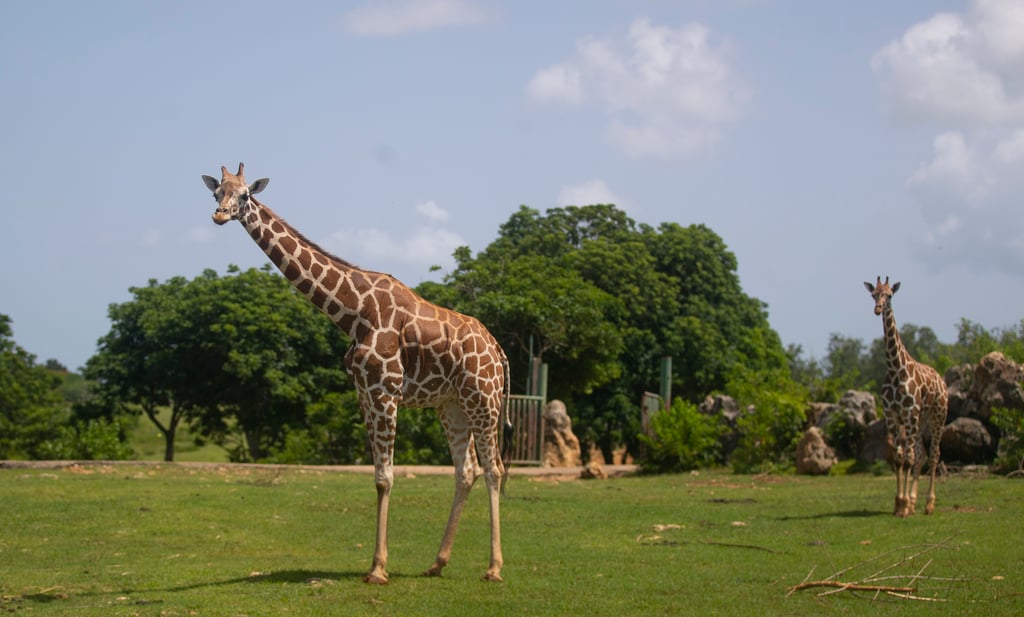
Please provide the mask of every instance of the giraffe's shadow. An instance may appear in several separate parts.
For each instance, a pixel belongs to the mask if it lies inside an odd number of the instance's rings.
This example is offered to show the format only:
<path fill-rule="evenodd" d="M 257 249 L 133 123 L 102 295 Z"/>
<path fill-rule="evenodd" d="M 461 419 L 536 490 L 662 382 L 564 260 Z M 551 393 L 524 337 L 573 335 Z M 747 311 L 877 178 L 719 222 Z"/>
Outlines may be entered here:
<path fill-rule="evenodd" d="M 319 581 L 340 581 L 349 579 L 362 580 L 366 571 L 325 571 L 317 570 L 297 569 L 260 573 L 220 580 L 204 581 L 180 585 L 164 588 L 163 591 L 174 592 L 239 584 L 279 584 L 283 583 L 300 584 L 314 584 Z M 401 578 L 403 574 L 391 573 L 389 578 Z"/>
<path fill-rule="evenodd" d="M 880 510 L 874 510 L 860 509 L 858 510 L 848 510 L 836 512 L 824 512 L 799 516 L 791 516 L 779 517 L 775 520 L 784 521 L 815 520 L 834 518 L 867 518 L 891 516 L 891 512 L 887 512 Z"/>

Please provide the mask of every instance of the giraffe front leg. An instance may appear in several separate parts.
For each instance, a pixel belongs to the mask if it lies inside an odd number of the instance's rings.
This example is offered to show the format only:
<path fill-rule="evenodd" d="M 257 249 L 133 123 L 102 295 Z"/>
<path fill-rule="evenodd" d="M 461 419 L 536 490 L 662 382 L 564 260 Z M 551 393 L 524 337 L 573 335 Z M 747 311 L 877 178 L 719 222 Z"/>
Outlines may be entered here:
<path fill-rule="evenodd" d="M 386 570 L 388 556 L 387 541 L 387 528 L 389 500 L 392 483 L 389 478 L 386 482 L 381 480 L 382 475 L 391 476 L 393 472 L 389 469 L 383 474 L 377 471 L 377 528 L 374 554 L 371 569 L 363 578 L 365 583 L 383 585 L 388 583 L 388 576 Z"/>
<path fill-rule="evenodd" d="M 390 399 L 382 399 L 375 402 L 370 412 L 366 414 L 366 422 L 374 461 L 375 475 L 375 482 L 377 490 L 377 513 L 375 547 L 371 570 L 362 578 L 365 583 L 384 585 L 388 583 L 387 565 L 388 555 L 388 517 L 390 496 L 394 479 L 393 464 L 394 442 L 396 427 L 397 403 Z"/>

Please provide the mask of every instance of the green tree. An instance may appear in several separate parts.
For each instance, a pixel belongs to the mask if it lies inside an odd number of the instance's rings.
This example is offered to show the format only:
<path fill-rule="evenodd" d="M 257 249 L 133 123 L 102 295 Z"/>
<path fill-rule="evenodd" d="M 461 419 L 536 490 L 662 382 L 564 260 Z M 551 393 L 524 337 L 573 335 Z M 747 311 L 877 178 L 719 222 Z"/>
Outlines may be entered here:
<path fill-rule="evenodd" d="M 165 460 L 173 460 L 174 434 L 182 421 L 188 421 L 196 432 L 227 447 L 235 460 L 259 460 L 283 445 L 288 430 L 306 427 L 307 406 L 329 391 L 343 391 L 348 383 L 341 363 L 346 342 L 330 321 L 296 293 L 284 279 L 265 268 L 240 271 L 232 266 L 223 278 L 210 269 L 191 281 L 178 277 L 132 290 L 133 300 L 110 306 L 111 331 L 100 340 L 99 352 L 88 361 L 85 374 L 98 383 L 98 404 L 109 416 L 121 410 L 142 411 L 166 438 Z M 165 424 L 159 418 L 160 408 L 170 408 L 170 420 Z"/>
<path fill-rule="evenodd" d="M 10 317 L 0 313 L 0 458 L 41 458 L 44 444 L 58 435 L 60 427 L 66 424 L 67 418 L 64 401 L 59 391 L 61 384 L 60 378 L 44 367 L 35 363 L 35 356 L 14 343 Z"/>
<path fill-rule="evenodd" d="M 790 361 L 776 333 L 769 327 L 765 304 L 742 293 L 735 258 L 718 235 L 703 225 L 662 224 L 656 228 L 637 224 L 613 204 L 549 209 L 545 215 L 524 205 L 501 226 L 498 238 L 474 258 L 465 247 L 456 251 L 457 269 L 440 284 L 421 284 L 419 291 L 431 300 L 481 318 L 514 359 L 513 375 L 526 375 L 529 339 L 550 366 L 549 395 L 564 400 L 576 416 L 583 441 L 598 445 L 607 457 L 615 444 L 636 452 L 641 392 L 658 388 L 660 357 L 673 356 L 673 393 L 693 402 L 713 391 L 721 391 L 737 365 L 756 372 L 786 369 Z"/>

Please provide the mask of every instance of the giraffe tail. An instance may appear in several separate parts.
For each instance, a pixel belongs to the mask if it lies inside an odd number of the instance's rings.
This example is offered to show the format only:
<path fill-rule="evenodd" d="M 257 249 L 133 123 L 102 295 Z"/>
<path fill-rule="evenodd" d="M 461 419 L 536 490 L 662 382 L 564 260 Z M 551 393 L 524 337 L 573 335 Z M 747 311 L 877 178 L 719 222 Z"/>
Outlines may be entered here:
<path fill-rule="evenodd" d="M 515 430 L 510 417 L 510 410 L 511 382 L 510 368 L 507 356 L 503 356 L 502 361 L 505 378 L 502 406 L 503 425 L 502 430 L 501 458 L 504 470 L 501 482 L 501 494 L 505 496 L 505 487 L 508 479 L 511 462 L 511 458 L 515 437 Z"/>

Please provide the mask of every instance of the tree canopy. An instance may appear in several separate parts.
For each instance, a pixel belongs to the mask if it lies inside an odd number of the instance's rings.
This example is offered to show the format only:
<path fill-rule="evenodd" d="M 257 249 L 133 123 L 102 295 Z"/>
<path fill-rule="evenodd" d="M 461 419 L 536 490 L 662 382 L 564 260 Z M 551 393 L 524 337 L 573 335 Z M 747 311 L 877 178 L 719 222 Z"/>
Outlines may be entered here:
<path fill-rule="evenodd" d="M 111 331 L 100 340 L 99 351 L 86 364 L 86 376 L 97 381 L 99 397 L 108 411 L 142 411 L 166 437 L 166 460 L 173 458 L 173 439 L 179 423 L 187 420 L 199 434 L 223 443 L 233 440 L 232 457 L 241 460 L 257 460 L 283 445 L 288 428 L 305 426 L 307 405 L 324 398 L 327 392 L 344 390 L 348 380 L 341 363 L 346 344 L 340 332 L 281 277 L 264 268 L 240 271 L 232 266 L 227 277 L 210 270 L 190 281 L 180 277 L 131 289 L 132 300 L 110 306 Z M 157 412 L 163 407 L 171 408 L 170 421 L 162 423 Z"/>
<path fill-rule="evenodd" d="M 66 421 L 65 402 L 59 391 L 62 383 L 59 377 L 42 366 L 36 364 L 35 357 L 14 342 L 11 320 L 7 315 L 0 314 L 0 458 L 37 458 L 43 443 L 56 435 L 59 426 Z"/>
<path fill-rule="evenodd" d="M 466 247 L 455 252 L 456 268 L 441 283 L 425 283 L 418 289 L 426 298 L 482 319 L 511 354 L 516 387 L 520 387 L 528 366 L 530 346 L 550 367 L 549 396 L 570 403 L 593 440 L 605 450 L 614 442 L 635 444 L 639 421 L 637 410 L 643 390 L 658 391 L 659 357 L 673 356 L 673 393 L 692 401 L 724 388 L 737 366 L 753 371 L 785 369 L 789 360 L 776 333 L 769 327 L 765 303 L 745 295 L 738 280 L 736 259 L 719 236 L 704 225 L 639 225 L 613 204 L 551 208 L 544 214 L 523 205 L 500 227 L 497 239 L 474 257 Z"/>

